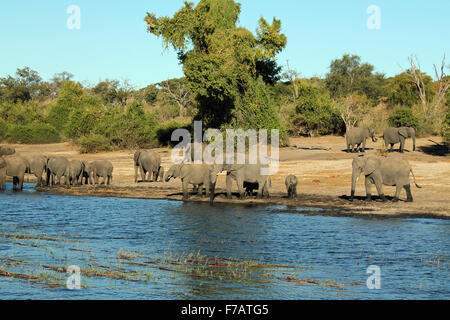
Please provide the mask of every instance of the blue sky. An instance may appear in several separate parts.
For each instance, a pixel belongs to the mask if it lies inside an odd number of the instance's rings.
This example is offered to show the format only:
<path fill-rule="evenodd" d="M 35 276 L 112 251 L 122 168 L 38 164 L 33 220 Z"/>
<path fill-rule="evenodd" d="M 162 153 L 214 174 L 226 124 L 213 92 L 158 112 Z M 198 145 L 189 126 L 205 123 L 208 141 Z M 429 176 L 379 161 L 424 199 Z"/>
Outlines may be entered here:
<path fill-rule="evenodd" d="M 122 1 L 82 0 L 28 1 L 19 0 L 0 2 L 0 77 L 14 73 L 18 67 L 28 66 L 37 71 L 47 81 L 57 72 L 67 71 L 75 75 L 75 80 L 91 85 L 105 79 L 127 79 L 137 88 L 174 77 L 182 77 L 182 70 L 173 51 L 163 49 L 161 40 L 146 32 L 146 25 L 143 19 L 147 10 L 159 16 L 164 15 L 172 16 L 183 4 L 183 0 L 138 0 Z M 239 24 L 254 32 L 260 15 L 271 21 L 274 16 L 282 20 L 282 31 L 288 36 L 288 46 L 278 57 L 279 64 L 285 65 L 286 61 L 304 77 L 325 76 L 331 60 L 340 57 L 345 53 L 357 54 L 366 62 L 373 64 L 376 70 L 389 76 L 397 74 L 407 67 L 407 57 L 413 53 L 417 55 L 424 71 L 432 75 L 434 63 L 439 65 L 444 53 L 448 56 L 446 63 L 450 64 L 450 23 L 448 17 L 450 10 L 450 1 L 446 0 L 352 0 L 317 0 L 313 1 L 293 0 L 241 0 L 242 7 Z M 369 30 L 365 24 L 370 15 L 365 10 L 371 5 L 377 5 L 381 11 L 381 30 Z M 81 29 L 69 30 L 65 24 L 70 15 L 66 11 L 69 5 L 78 5 L 81 11 Z"/>

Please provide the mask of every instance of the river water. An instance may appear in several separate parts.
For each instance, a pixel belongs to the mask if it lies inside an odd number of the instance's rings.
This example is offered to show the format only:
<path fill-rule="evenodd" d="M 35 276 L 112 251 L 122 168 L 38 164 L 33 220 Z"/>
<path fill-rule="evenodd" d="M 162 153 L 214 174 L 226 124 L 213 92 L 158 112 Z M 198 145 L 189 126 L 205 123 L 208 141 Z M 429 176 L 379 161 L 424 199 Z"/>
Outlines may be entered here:
<path fill-rule="evenodd" d="M 161 200 L 59 196 L 34 191 L 31 184 L 21 193 L 9 191 L 0 195 L 0 270 L 4 271 L 0 279 L 0 299 L 450 299 L 449 267 L 450 237 L 450 220 L 401 218 L 387 219 L 310 215 L 321 212 L 319 208 L 288 208 L 284 206 L 263 207 L 242 205 L 208 204 Z M 80 266 L 81 290 L 70 290 L 65 285 L 69 276 L 65 271 L 55 271 L 70 265 Z M 372 275 L 380 285 L 379 289 L 368 289 L 367 280 Z M 379 276 L 368 273 L 369 265 L 380 269 Z M 32 280 L 10 275 L 4 273 L 34 276 Z"/>

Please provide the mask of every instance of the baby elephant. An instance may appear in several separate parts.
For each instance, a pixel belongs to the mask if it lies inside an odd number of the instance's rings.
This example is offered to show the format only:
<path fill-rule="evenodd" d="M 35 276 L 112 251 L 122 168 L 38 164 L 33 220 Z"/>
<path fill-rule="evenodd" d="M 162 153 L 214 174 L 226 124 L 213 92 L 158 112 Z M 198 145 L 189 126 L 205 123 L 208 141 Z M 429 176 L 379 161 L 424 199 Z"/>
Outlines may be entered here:
<path fill-rule="evenodd" d="M 285 182 L 288 195 L 288 198 L 296 198 L 297 196 L 297 188 L 298 180 L 296 176 L 291 174 L 286 177 Z"/>

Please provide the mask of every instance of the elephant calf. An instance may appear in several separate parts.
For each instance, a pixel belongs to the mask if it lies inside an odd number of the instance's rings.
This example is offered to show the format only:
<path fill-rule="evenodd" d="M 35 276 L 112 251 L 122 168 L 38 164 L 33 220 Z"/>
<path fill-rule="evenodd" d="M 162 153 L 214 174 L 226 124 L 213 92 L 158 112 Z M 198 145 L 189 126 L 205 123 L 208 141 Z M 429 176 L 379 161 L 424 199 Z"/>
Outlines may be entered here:
<path fill-rule="evenodd" d="M 297 188 L 298 180 L 296 176 L 291 174 L 286 177 L 285 182 L 286 187 L 288 195 L 288 198 L 296 198 L 297 196 Z"/>
<path fill-rule="evenodd" d="M 416 182 L 412 168 L 406 160 L 395 157 L 385 157 L 370 156 L 366 157 L 358 157 L 354 159 L 352 165 L 353 169 L 352 176 L 351 197 L 351 202 L 354 198 L 356 182 L 360 174 L 364 171 L 365 178 L 366 200 L 371 201 L 371 188 L 372 184 L 375 184 L 379 195 L 383 201 L 386 201 L 383 190 L 382 185 L 396 186 L 396 193 L 393 201 L 397 203 L 402 188 L 405 189 L 407 196 L 406 202 L 412 202 L 413 198 L 411 192 L 409 177 L 409 173 L 412 173 L 415 185 L 419 188 L 421 188 Z"/>
<path fill-rule="evenodd" d="M 167 172 L 164 180 L 167 182 L 172 178 L 180 178 L 182 182 L 183 196 L 185 200 L 189 198 L 188 185 L 192 184 L 197 187 L 198 192 L 203 194 L 202 189 L 202 184 L 205 188 L 206 197 L 210 197 L 210 191 L 212 180 L 212 166 L 207 165 L 203 164 L 185 164 L 181 164 L 173 165 Z"/>
<path fill-rule="evenodd" d="M 5 159 L 2 157 L 0 157 L 0 191 L 5 191 L 6 189 L 6 167 L 7 165 Z"/>
<path fill-rule="evenodd" d="M 372 138 L 372 141 L 375 142 L 378 140 L 374 132 L 371 128 L 366 126 L 360 127 L 349 128 L 346 133 L 347 152 L 352 152 L 357 151 L 359 148 L 361 152 L 365 152 L 366 142 L 366 138 Z"/>

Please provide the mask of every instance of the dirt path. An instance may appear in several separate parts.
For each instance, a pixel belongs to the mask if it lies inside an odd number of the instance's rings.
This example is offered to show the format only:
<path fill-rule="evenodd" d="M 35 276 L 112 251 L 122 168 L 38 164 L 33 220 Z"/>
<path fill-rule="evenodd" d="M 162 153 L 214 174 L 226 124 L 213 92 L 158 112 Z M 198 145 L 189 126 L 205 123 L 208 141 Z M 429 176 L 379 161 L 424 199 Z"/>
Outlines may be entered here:
<path fill-rule="evenodd" d="M 418 183 L 423 189 L 412 188 L 414 202 L 384 203 L 376 200 L 369 204 L 362 199 L 365 194 L 363 176 L 358 181 L 356 192 L 357 198 L 352 204 L 347 199 L 350 192 L 351 174 L 351 163 L 356 154 L 349 154 L 343 151 L 345 147 L 344 137 L 327 136 L 315 138 L 291 138 L 291 145 L 308 147 L 315 146 L 326 148 L 330 150 L 306 150 L 289 147 L 280 149 L 280 167 L 278 173 L 272 177 L 271 199 L 265 200 L 247 199 L 243 201 L 235 199 L 228 201 L 224 196 L 225 180 L 224 174 L 220 175 L 218 181 L 216 202 L 250 203 L 263 205 L 272 204 L 283 204 L 293 206 L 288 210 L 295 211 L 295 207 L 320 207 L 326 210 L 316 212 L 320 214 L 347 215 L 410 216 L 425 217 L 450 217 L 450 155 L 442 155 L 443 151 L 428 139 L 441 143 L 441 137 L 433 137 L 417 139 L 416 152 L 395 153 L 395 156 L 405 157 L 412 166 Z M 107 159 L 114 164 L 114 186 L 109 187 L 99 186 L 85 186 L 68 188 L 62 187 L 43 189 L 62 194 L 116 197 L 149 198 L 181 200 L 181 182 L 177 180 L 166 183 L 159 182 L 134 184 L 133 150 L 82 155 L 78 153 L 77 148 L 67 143 L 46 145 L 13 145 L 19 154 L 28 155 L 36 153 L 65 156 L 71 159 L 84 159 L 88 160 Z M 298 199 L 290 200 L 285 198 L 286 194 L 284 179 L 290 172 L 299 178 Z M 160 148 L 155 150 L 161 154 L 163 165 L 167 171 L 170 166 L 170 148 Z M 375 143 L 368 140 L 367 153 L 376 153 L 383 145 L 382 139 Z M 385 187 L 385 195 L 392 197 L 395 192 L 395 187 Z M 194 195 L 191 201 L 209 201 Z M 407 140 L 406 149 L 412 149 L 411 141 Z M 406 196 L 403 191 L 399 199 L 404 200 Z M 31 175 L 28 181 L 34 181 Z"/>

